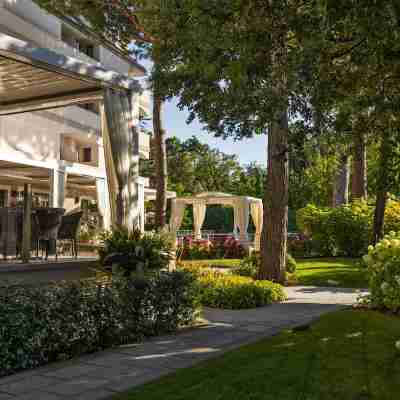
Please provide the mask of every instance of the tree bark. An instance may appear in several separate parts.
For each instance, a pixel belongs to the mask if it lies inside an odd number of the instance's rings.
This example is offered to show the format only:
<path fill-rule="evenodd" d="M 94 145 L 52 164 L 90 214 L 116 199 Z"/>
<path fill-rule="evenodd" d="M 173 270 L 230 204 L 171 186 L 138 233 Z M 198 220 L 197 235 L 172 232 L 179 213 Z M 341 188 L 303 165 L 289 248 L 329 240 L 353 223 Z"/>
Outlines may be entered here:
<path fill-rule="evenodd" d="M 264 195 L 264 215 L 263 230 L 261 244 L 261 266 L 259 275 L 261 279 L 266 279 L 282 283 L 285 283 L 285 275 L 287 244 L 288 210 L 289 165 L 288 154 L 288 117 L 286 111 L 282 115 L 279 121 L 271 124 L 268 137 L 268 168 L 266 182 L 266 189 Z"/>
<path fill-rule="evenodd" d="M 286 277 L 287 242 L 289 183 L 289 159 L 288 155 L 289 149 L 288 143 L 289 139 L 288 116 L 288 78 L 287 74 L 288 56 L 287 36 L 288 31 L 286 11 L 279 0 L 269 0 L 274 23 L 271 31 L 272 49 L 270 54 L 271 62 L 271 77 L 274 97 L 276 104 L 271 116 L 268 135 L 268 168 L 264 196 L 264 215 L 261 245 L 261 262 L 259 277 L 281 283 L 285 283 Z"/>
<path fill-rule="evenodd" d="M 352 175 L 351 189 L 352 195 L 352 200 L 361 199 L 367 199 L 367 153 L 366 138 L 366 134 L 362 132 L 355 132 L 353 136 L 353 152 Z"/>
<path fill-rule="evenodd" d="M 162 107 L 163 103 L 161 97 L 154 92 L 153 111 L 154 148 L 155 164 L 156 201 L 155 199 L 155 221 L 157 229 L 163 229 L 166 224 L 167 196 L 167 183 L 168 179 L 167 170 L 166 137 L 166 133 L 162 124 Z"/>
<path fill-rule="evenodd" d="M 386 206 L 390 183 L 390 166 L 393 150 L 390 141 L 390 133 L 388 129 L 383 133 L 380 148 L 380 156 L 378 180 L 378 184 L 375 208 L 373 229 L 372 244 L 374 245 L 382 239 L 384 235 L 384 219 Z"/>
<path fill-rule="evenodd" d="M 344 204 L 348 204 L 349 200 L 349 193 L 350 171 L 350 167 L 349 163 L 350 159 L 348 154 L 342 154 L 340 158 L 340 162 L 335 178 L 333 194 L 333 206 L 337 207 Z"/>

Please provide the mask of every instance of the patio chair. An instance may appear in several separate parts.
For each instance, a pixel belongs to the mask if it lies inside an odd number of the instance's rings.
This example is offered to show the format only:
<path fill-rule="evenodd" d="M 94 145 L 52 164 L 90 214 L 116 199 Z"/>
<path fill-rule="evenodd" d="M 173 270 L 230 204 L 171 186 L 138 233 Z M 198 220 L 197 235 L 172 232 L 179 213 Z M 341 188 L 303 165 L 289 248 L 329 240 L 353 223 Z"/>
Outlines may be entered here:
<path fill-rule="evenodd" d="M 51 243 L 54 243 L 55 247 L 55 254 L 56 260 L 58 259 L 57 246 L 58 231 L 60 227 L 63 215 L 65 210 L 61 208 L 39 208 L 35 210 L 36 221 L 38 228 L 38 243 L 45 243 L 45 249 L 46 253 L 45 258 L 47 261 L 50 250 Z"/>
<path fill-rule="evenodd" d="M 58 231 L 57 240 L 66 240 L 71 242 L 71 251 L 73 257 L 78 258 L 78 237 L 81 219 L 83 214 L 82 210 L 81 212 L 74 213 L 72 214 L 64 215 L 61 220 L 61 224 Z"/>

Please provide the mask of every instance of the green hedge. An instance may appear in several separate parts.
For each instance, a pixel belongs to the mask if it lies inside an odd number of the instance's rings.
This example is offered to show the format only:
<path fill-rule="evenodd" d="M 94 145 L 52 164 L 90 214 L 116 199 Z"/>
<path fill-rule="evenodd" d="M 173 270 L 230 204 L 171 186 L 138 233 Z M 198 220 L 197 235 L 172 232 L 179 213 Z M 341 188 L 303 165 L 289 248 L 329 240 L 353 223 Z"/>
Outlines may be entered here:
<path fill-rule="evenodd" d="M 0 287 L 0 377 L 21 370 L 36 367 L 54 361 L 68 359 L 75 356 L 126 343 L 135 342 L 145 337 L 173 331 L 182 325 L 190 324 L 197 315 L 198 299 L 198 286 L 191 274 L 181 272 L 161 273 L 149 278 L 132 280 L 116 278 L 101 281 L 86 280 L 41 286 L 14 286 Z"/>

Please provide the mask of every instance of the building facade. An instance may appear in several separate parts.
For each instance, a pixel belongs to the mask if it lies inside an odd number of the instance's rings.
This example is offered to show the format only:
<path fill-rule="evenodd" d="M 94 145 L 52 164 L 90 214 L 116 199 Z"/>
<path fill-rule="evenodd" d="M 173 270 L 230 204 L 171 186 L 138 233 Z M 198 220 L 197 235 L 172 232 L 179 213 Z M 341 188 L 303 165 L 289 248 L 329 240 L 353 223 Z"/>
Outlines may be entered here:
<path fill-rule="evenodd" d="M 85 202 L 97 203 L 105 228 L 109 228 L 110 222 L 108 193 L 99 104 L 91 103 L 0 117 L 0 207 L 14 206 L 21 202 L 24 183 L 31 183 L 32 187 L 34 207 L 62 207 L 68 211 L 78 208 Z M 75 21 L 67 19 L 63 20 L 47 13 L 30 0 L 0 0 L 0 32 L 11 35 L 36 47 L 49 49 L 57 53 L 133 77 L 143 77 L 146 71 L 132 59 L 110 44 L 101 42 L 97 38 Z M 144 200 L 154 198 L 154 191 L 148 187 L 148 180 L 140 177 L 138 181 L 141 225 L 144 229 Z M 147 134 L 139 132 L 139 152 L 141 157 L 148 158 L 150 142 Z M 150 97 L 145 93 L 139 97 L 140 115 L 144 117 L 148 111 Z M 139 129 L 140 121 L 136 121 Z"/>

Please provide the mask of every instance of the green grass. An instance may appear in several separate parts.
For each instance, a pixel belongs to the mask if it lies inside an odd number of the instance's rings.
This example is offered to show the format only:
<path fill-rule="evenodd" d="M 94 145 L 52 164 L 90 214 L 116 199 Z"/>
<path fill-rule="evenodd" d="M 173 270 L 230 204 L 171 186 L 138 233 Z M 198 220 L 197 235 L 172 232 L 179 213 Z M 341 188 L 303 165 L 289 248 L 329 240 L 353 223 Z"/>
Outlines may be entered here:
<path fill-rule="evenodd" d="M 182 265 L 189 264 L 195 264 L 206 267 L 230 268 L 231 268 L 239 265 L 241 261 L 240 259 L 208 259 L 206 260 L 188 260 L 182 261 Z"/>
<path fill-rule="evenodd" d="M 376 312 L 348 310 L 329 314 L 323 317 L 308 330 L 296 332 L 288 330 L 277 336 L 228 353 L 216 359 L 199 364 L 193 368 L 184 369 L 122 395 L 117 396 L 113 400 L 275 400 L 392 400 L 400 398 L 400 352 L 395 347 L 395 342 L 400 339 L 400 318 L 384 315 Z"/>
<path fill-rule="evenodd" d="M 365 288 L 368 286 L 366 270 L 363 268 L 358 266 L 360 259 L 342 258 L 318 258 L 316 259 L 297 259 L 296 284 L 300 285 L 333 286 L 351 288 Z"/>

